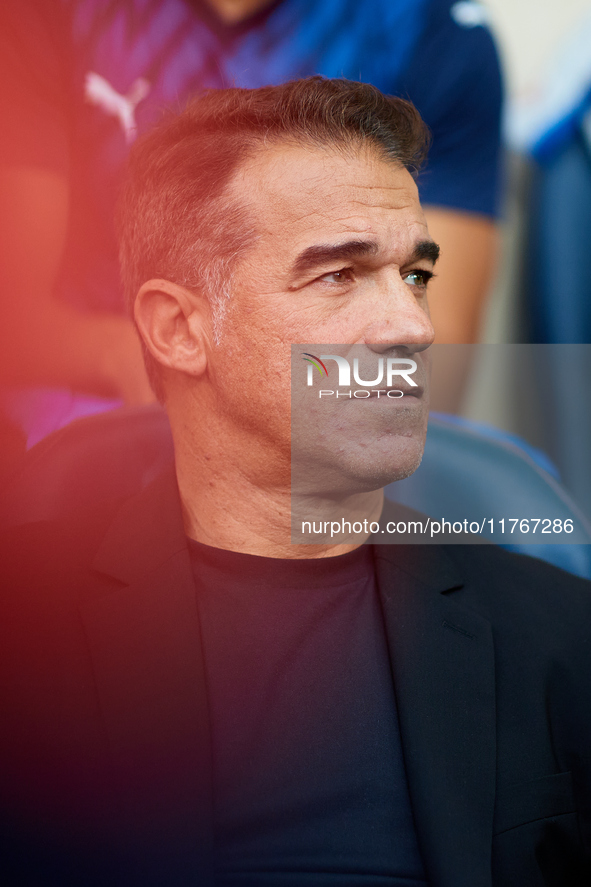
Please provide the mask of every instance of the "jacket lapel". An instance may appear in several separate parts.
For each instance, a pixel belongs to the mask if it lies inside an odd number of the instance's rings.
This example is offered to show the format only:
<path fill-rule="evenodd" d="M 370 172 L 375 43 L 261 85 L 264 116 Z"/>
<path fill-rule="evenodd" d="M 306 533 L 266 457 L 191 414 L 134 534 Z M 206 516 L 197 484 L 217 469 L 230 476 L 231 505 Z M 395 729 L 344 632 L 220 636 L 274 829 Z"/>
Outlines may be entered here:
<path fill-rule="evenodd" d="M 99 697 L 120 790 L 126 851 L 136 847 L 136 874 L 144 869 L 148 884 L 164 864 L 168 883 L 213 883 L 211 748 L 204 665 L 194 585 L 174 475 L 164 476 L 118 510 L 94 560 L 96 585 L 80 604 L 87 634 Z"/>
<path fill-rule="evenodd" d="M 410 546 L 376 546 L 376 567 L 390 653 L 408 783 L 419 840 L 430 882 L 436 887 L 492 887 L 491 856 L 496 763 L 494 657 L 491 626 L 486 619 L 454 602 L 453 589 L 463 585 L 451 561 L 439 546 L 414 545 Z"/>

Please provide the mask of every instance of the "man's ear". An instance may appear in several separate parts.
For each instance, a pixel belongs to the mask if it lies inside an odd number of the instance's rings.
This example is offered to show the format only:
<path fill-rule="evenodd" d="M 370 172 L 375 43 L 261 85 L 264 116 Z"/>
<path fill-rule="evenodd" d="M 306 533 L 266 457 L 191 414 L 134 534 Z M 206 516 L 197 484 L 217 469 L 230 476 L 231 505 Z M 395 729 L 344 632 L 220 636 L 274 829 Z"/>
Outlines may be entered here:
<path fill-rule="evenodd" d="M 207 363 L 207 343 L 209 339 L 207 332 L 210 318 L 208 301 L 202 296 L 168 280 L 154 279 L 143 284 L 135 300 L 134 313 L 137 326 L 146 346 L 154 358 L 163 366 L 195 376 L 201 375 L 205 370 Z"/>

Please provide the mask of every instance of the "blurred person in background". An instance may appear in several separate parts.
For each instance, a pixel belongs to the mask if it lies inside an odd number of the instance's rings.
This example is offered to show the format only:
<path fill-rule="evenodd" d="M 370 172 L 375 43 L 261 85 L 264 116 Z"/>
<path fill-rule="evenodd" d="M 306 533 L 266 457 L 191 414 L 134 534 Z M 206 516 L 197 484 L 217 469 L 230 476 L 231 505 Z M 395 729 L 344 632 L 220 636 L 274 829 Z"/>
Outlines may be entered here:
<path fill-rule="evenodd" d="M 158 119 L 166 105 L 182 106 L 190 95 L 202 89 L 272 84 L 315 73 L 371 82 L 385 92 L 408 97 L 418 108 L 434 136 L 429 165 L 419 184 L 431 234 L 442 247 L 442 260 L 431 292 L 437 342 L 474 342 L 494 260 L 496 218 L 499 201 L 499 124 L 502 92 L 498 58 L 482 9 L 477 3 L 445 0 L 328 0 L 320 4 L 306 0 L 41 0 L 5 0 L 0 11 L 0 110 L 3 130 L 0 163 L 2 304 L 3 322 L 0 331 L 0 380 L 5 414 L 22 421 L 23 402 L 39 387 L 113 399 L 88 405 L 88 397 L 77 397 L 69 406 L 68 418 L 120 401 L 137 405 L 153 400 L 134 329 L 123 311 L 112 217 L 120 176 L 132 141 Z M 30 403 L 29 444 L 62 422 L 55 412 L 55 391 Z M 440 409 L 457 403 L 458 380 L 447 376 L 446 399 L 437 398 Z"/>
<path fill-rule="evenodd" d="M 530 399 L 536 407 L 528 417 L 515 408 L 517 433 L 538 435 L 538 442 L 555 462 L 562 480 L 591 519 L 591 399 L 585 391 L 584 380 L 591 379 L 591 280 L 586 269 L 591 240 L 591 11 L 588 7 L 578 18 L 574 28 L 558 39 L 554 51 L 546 56 L 534 88 L 517 97 L 509 109 L 506 131 L 509 147 L 517 153 L 522 181 L 517 183 L 524 197 L 521 206 L 524 237 L 515 239 L 521 250 L 518 256 L 519 279 L 514 283 L 516 301 L 520 308 L 521 339 L 547 347 L 532 349 Z M 560 258 L 568 256 L 568 276 Z M 552 373 L 546 369 L 552 360 Z"/>

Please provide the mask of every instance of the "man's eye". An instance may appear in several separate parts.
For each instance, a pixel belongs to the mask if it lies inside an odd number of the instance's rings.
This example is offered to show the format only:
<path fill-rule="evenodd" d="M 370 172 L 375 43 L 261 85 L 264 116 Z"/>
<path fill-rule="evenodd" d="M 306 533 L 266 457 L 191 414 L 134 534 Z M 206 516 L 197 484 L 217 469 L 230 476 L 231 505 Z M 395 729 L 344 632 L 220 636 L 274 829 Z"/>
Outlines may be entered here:
<path fill-rule="evenodd" d="M 347 283 L 351 281 L 353 274 L 352 269 L 349 268 L 345 268 L 322 275 L 319 280 L 337 284 Z"/>
<path fill-rule="evenodd" d="M 424 288 L 433 276 L 432 272 L 424 270 L 414 270 L 404 275 L 403 280 L 410 285 Z"/>

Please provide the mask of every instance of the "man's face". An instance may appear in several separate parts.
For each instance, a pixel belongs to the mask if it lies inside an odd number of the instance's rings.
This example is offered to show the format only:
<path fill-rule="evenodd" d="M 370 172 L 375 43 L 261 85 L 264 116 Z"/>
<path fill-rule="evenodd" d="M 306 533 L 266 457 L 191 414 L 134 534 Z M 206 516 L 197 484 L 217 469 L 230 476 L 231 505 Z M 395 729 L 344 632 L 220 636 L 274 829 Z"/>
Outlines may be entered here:
<path fill-rule="evenodd" d="M 428 312 L 426 286 L 435 253 L 419 203 L 416 186 L 408 171 L 383 159 L 374 149 L 340 150 L 280 143 L 260 150 L 236 173 L 229 195 L 249 207 L 259 239 L 235 269 L 231 300 L 223 321 L 220 345 L 211 350 L 209 372 L 217 409 L 224 415 L 229 432 L 243 442 L 271 484 L 276 470 L 288 472 L 291 449 L 290 416 L 290 381 L 291 345 L 317 343 L 353 346 L 365 379 L 375 378 L 379 357 L 413 358 L 419 366 L 414 375 L 419 387 L 398 400 L 374 395 L 366 399 L 313 402 L 314 414 L 294 431 L 294 458 L 322 466 L 321 474 L 333 487 L 340 472 L 373 488 L 412 472 L 420 462 L 427 419 L 427 369 L 422 351 L 432 342 L 434 335 Z M 302 362 L 301 373 L 304 380 L 306 365 Z"/>

